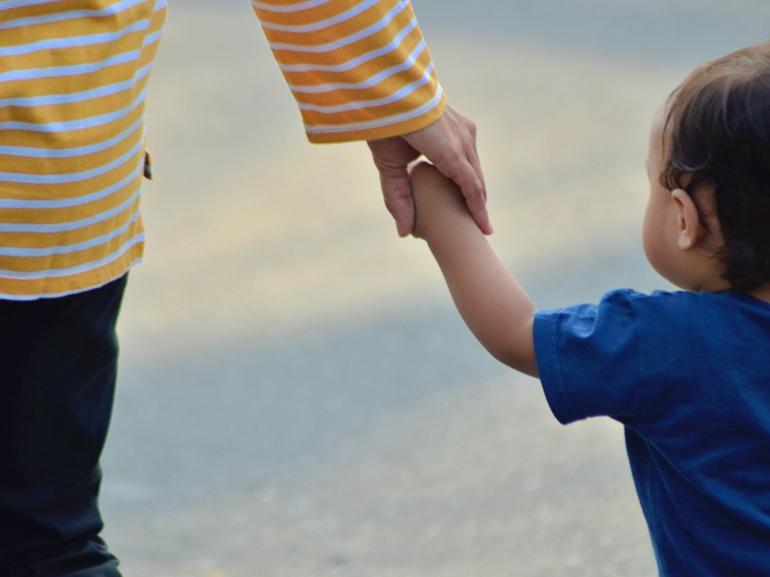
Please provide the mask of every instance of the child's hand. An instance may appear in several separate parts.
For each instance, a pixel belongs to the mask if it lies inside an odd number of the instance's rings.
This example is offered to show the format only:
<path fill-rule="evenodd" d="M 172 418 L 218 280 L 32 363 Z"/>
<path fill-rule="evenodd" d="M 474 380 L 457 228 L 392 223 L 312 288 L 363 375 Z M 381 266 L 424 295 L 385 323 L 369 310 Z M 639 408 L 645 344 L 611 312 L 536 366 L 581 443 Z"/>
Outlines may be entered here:
<path fill-rule="evenodd" d="M 426 162 L 420 162 L 410 170 L 410 179 L 415 202 L 416 214 L 415 225 L 412 233 L 414 237 L 423 239 L 439 224 L 457 216 L 467 219 L 472 219 L 460 190 L 454 183 L 443 175 L 432 165 Z"/>

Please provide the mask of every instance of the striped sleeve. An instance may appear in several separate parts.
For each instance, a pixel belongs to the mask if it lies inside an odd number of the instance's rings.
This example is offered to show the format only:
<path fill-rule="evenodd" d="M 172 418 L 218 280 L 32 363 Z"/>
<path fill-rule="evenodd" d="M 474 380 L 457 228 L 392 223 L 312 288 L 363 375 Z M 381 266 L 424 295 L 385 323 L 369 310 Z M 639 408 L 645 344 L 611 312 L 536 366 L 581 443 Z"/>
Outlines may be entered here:
<path fill-rule="evenodd" d="M 317 143 L 380 139 L 416 131 L 436 121 L 444 112 L 445 98 L 426 44 L 409 0 L 250 0 L 281 70 L 299 106 L 308 138 Z"/>

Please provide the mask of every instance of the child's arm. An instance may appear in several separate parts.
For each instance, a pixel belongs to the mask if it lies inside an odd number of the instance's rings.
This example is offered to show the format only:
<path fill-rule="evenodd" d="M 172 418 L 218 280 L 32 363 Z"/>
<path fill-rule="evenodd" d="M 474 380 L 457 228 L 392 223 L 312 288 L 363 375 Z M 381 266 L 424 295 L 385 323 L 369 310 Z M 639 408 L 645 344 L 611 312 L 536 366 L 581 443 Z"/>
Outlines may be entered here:
<path fill-rule="evenodd" d="M 430 165 L 423 163 L 413 169 L 411 177 L 417 212 L 415 235 L 426 240 L 443 273 L 456 306 L 469 328 L 486 349 L 498 360 L 515 369 L 533 376 L 538 376 L 533 339 L 533 325 L 535 305 L 498 258 L 468 212 L 459 189 Z"/>

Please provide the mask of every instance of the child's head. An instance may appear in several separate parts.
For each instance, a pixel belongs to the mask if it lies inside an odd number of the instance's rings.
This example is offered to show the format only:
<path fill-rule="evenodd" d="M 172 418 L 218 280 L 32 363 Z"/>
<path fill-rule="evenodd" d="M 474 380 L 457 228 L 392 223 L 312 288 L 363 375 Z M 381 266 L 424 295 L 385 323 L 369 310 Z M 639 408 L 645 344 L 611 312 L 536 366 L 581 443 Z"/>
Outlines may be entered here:
<path fill-rule="evenodd" d="M 736 52 L 702 66 L 692 73 L 672 95 L 656 119 L 651 136 L 648 167 L 651 189 L 644 229 L 644 247 L 649 261 L 658 272 L 680 287 L 691 290 L 719 290 L 729 288 L 751 292 L 770 283 L 770 44 L 763 44 Z"/>

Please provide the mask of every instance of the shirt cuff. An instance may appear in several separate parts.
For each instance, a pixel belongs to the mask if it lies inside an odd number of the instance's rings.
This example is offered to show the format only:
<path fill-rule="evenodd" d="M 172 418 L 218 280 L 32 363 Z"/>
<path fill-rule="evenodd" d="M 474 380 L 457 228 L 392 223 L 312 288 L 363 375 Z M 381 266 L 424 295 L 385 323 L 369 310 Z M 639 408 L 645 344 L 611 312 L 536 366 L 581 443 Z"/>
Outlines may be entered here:
<path fill-rule="evenodd" d="M 422 129 L 439 120 L 445 111 L 447 101 L 443 90 L 438 96 L 438 102 L 432 107 L 426 107 L 427 110 L 412 118 L 402 121 L 387 123 L 389 119 L 384 119 L 382 126 L 361 128 L 354 128 L 338 132 L 315 132 L 306 128 L 306 134 L 309 141 L 314 144 L 337 143 L 360 141 L 370 141 L 405 135 Z"/>

